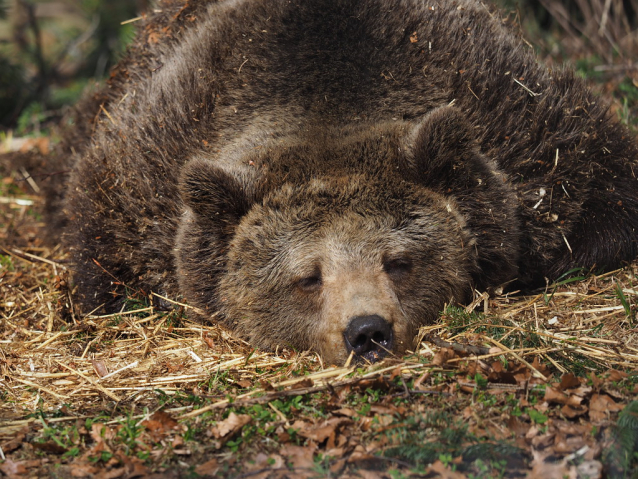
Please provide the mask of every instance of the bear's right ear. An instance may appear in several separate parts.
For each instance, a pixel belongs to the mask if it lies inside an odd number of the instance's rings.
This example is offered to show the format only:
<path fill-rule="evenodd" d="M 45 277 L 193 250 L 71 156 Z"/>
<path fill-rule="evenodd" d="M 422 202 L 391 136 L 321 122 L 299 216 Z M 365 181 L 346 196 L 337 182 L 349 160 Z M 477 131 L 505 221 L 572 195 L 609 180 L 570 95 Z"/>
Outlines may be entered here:
<path fill-rule="evenodd" d="M 254 201 L 254 195 L 249 192 L 249 186 L 236 177 L 220 168 L 211 165 L 209 161 L 201 159 L 193 159 L 185 165 L 180 184 L 180 188 L 183 200 L 191 209 L 200 220 L 208 220 L 222 226 L 234 226 L 249 210 Z"/>

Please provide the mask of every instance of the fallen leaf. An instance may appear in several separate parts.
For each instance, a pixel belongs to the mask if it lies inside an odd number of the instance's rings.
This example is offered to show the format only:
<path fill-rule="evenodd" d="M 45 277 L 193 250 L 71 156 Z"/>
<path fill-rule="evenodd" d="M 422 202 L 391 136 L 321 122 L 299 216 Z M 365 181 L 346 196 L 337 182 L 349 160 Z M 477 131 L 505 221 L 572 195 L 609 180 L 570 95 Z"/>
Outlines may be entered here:
<path fill-rule="evenodd" d="M 545 390 L 544 400 L 549 403 L 566 404 L 568 401 L 569 397 L 565 394 L 560 391 L 549 386 L 547 386 Z"/>
<path fill-rule="evenodd" d="M 433 472 L 439 475 L 440 479 L 467 479 L 467 476 L 461 473 L 454 471 L 448 466 L 447 466 L 440 461 L 441 460 L 437 460 L 428 467 L 428 472 Z"/>
<path fill-rule="evenodd" d="M 274 465 L 276 459 L 272 458 L 261 451 L 254 457 L 253 464 L 247 467 L 245 475 L 249 475 L 252 479 L 265 479 L 272 474 L 272 468 L 283 467 L 284 464 L 281 456 L 277 456 L 281 462 L 279 466 Z"/>
<path fill-rule="evenodd" d="M 353 409 L 349 408 L 342 408 L 336 410 L 332 412 L 333 415 L 351 417 L 355 417 L 357 416 L 357 412 Z"/>
<path fill-rule="evenodd" d="M 553 463 L 534 463 L 532 470 L 527 476 L 527 479 L 574 479 L 578 478 L 576 468 L 560 463 L 557 464 Z"/>
<path fill-rule="evenodd" d="M 158 442 L 164 438 L 167 434 L 178 427 L 177 421 L 169 414 L 163 411 L 157 411 L 147 420 L 142 421 L 141 425 L 145 426 L 154 441 Z"/>
<path fill-rule="evenodd" d="M 589 416 L 592 421 L 598 422 L 607 418 L 607 413 L 619 411 L 623 409 L 623 405 L 615 403 L 615 402 L 610 396 L 603 394 L 593 394 L 590 400 L 589 407 Z"/>
<path fill-rule="evenodd" d="M 588 410 L 588 408 L 584 406 L 573 406 L 569 404 L 565 404 L 561 409 L 561 413 L 567 418 L 572 419 L 579 416 L 584 415 Z"/>
<path fill-rule="evenodd" d="M 364 393 L 367 389 L 371 389 L 383 391 L 387 391 L 393 387 L 393 383 L 390 382 L 386 376 L 380 376 L 373 379 L 364 379 L 356 383 L 355 387 L 359 392 Z"/>
<path fill-rule="evenodd" d="M 586 386 L 580 386 L 580 387 L 573 389 L 572 388 L 569 392 L 572 396 L 578 396 L 582 398 L 587 397 L 589 397 L 593 391 L 592 387 Z"/>
<path fill-rule="evenodd" d="M 548 463 L 552 453 L 548 451 L 542 451 L 532 450 L 533 461 L 532 462 L 532 471 L 527 475 L 527 479 L 533 478 L 534 479 L 549 479 L 555 476 L 549 475 L 545 478 L 542 477 L 542 474 L 547 471 L 547 465 L 557 467 L 559 471 L 564 471 L 564 464 L 560 463 Z M 553 470 L 549 472 L 553 472 Z"/>
<path fill-rule="evenodd" d="M 135 456 L 129 456 L 122 454 L 117 456 L 124 465 L 126 476 L 127 479 L 138 477 L 142 477 L 147 476 L 149 472 L 147 467 L 144 464 L 142 460 Z"/>
<path fill-rule="evenodd" d="M 251 387 L 253 383 L 249 380 L 245 379 L 243 379 L 236 382 L 236 384 L 240 387 L 244 389 L 250 388 Z"/>
<path fill-rule="evenodd" d="M 23 461 L 19 461 L 15 462 L 10 459 L 6 459 L 3 464 L 0 464 L 0 470 L 7 476 L 11 477 L 13 476 L 27 474 L 27 470 L 23 463 Z"/>
<path fill-rule="evenodd" d="M 562 390 L 575 388 L 580 386 L 581 382 L 573 373 L 566 373 L 561 376 L 560 389 Z"/>
<path fill-rule="evenodd" d="M 398 411 L 397 407 L 390 403 L 386 405 L 384 405 L 374 404 L 370 406 L 370 411 L 375 414 L 382 414 L 391 415 L 398 412 Z"/>
<path fill-rule="evenodd" d="M 353 451 L 350 455 L 347 462 L 355 464 L 362 469 L 370 468 L 374 469 L 377 465 L 381 459 L 369 453 L 363 446 L 359 444 L 355 447 Z"/>
<path fill-rule="evenodd" d="M 514 435 L 519 436 L 525 436 L 531 427 L 527 424 L 522 422 L 515 416 L 510 416 L 507 422 L 507 427 Z"/>
<path fill-rule="evenodd" d="M 47 453 L 56 454 L 64 454 L 68 449 L 52 441 L 48 441 L 43 443 L 33 442 L 31 444 L 33 448 Z"/>
<path fill-rule="evenodd" d="M 370 417 L 364 417 L 359 419 L 358 424 L 359 427 L 361 431 L 365 432 L 369 430 L 372 426 L 373 424 L 374 418 Z"/>
<path fill-rule="evenodd" d="M 270 462 L 270 467 L 274 469 L 280 469 L 284 467 L 285 465 L 283 458 L 279 455 L 277 454 L 271 454 L 268 458 Z"/>
<path fill-rule="evenodd" d="M 583 436 L 575 436 L 567 437 L 566 438 L 564 434 L 558 433 L 554 441 L 553 452 L 563 455 L 573 453 L 580 449 L 586 445 L 586 438 Z"/>
<path fill-rule="evenodd" d="M 82 461 L 74 461 L 70 468 L 70 472 L 72 477 L 82 478 L 87 477 L 92 477 L 98 472 L 98 468 L 89 463 Z"/>
<path fill-rule="evenodd" d="M 516 384 L 517 380 L 512 372 L 506 369 L 500 361 L 495 361 L 491 363 L 491 371 L 487 378 L 489 382 L 494 382 L 504 384 Z"/>
<path fill-rule="evenodd" d="M 82 456 L 87 457 L 100 457 L 103 451 L 111 452 L 110 448 L 107 445 L 103 440 L 99 440 Z"/>
<path fill-rule="evenodd" d="M 609 375 L 606 380 L 613 382 L 617 382 L 623 379 L 628 377 L 628 374 L 624 372 L 613 369 L 609 371 Z"/>
<path fill-rule="evenodd" d="M 271 383 L 266 380 L 262 380 L 259 382 L 261 387 L 262 388 L 266 391 L 274 391 L 274 387 Z"/>
<path fill-rule="evenodd" d="M 312 448 L 293 445 L 287 445 L 278 452 L 283 456 L 287 458 L 294 468 L 302 470 L 306 469 L 311 470 L 314 465 Z"/>
<path fill-rule="evenodd" d="M 295 383 L 291 386 L 291 389 L 297 389 L 308 388 L 313 387 L 314 383 L 311 378 L 306 378 L 302 380 Z"/>
<path fill-rule="evenodd" d="M 118 467 L 116 468 L 98 470 L 94 476 L 88 476 L 91 477 L 95 477 L 95 479 L 118 479 L 126 476 L 127 471 L 125 467 Z M 77 476 L 80 477 L 85 477 L 83 476 Z"/>
<path fill-rule="evenodd" d="M 91 363 L 96 373 L 100 378 L 105 376 L 108 374 L 108 370 L 104 362 L 100 360 L 91 360 Z"/>
<path fill-rule="evenodd" d="M 551 373 L 547 365 L 541 363 L 539 358 L 535 357 L 532 363 L 532 367 L 542 374 L 545 378 L 549 378 L 551 375 Z M 540 380 L 535 378 L 535 382 Z"/>
<path fill-rule="evenodd" d="M 310 439 L 318 443 L 321 443 L 327 440 L 326 448 L 334 448 L 337 430 L 343 426 L 348 426 L 354 424 L 351 419 L 343 417 L 334 417 L 324 422 L 319 426 L 307 426 L 299 429 L 298 434 L 302 437 Z"/>
<path fill-rule="evenodd" d="M 582 403 L 583 403 L 584 398 L 576 395 L 571 395 L 568 399 L 566 405 L 576 408 L 583 407 Z"/>
<path fill-rule="evenodd" d="M 363 479 L 385 479 L 387 476 L 384 474 L 379 472 L 363 469 L 357 470 L 357 475 Z"/>
<path fill-rule="evenodd" d="M 347 460 L 345 458 L 341 458 L 330 465 L 329 469 L 333 477 L 340 477 L 342 472 L 346 465 Z M 331 457 L 335 457 L 334 455 Z"/>
<path fill-rule="evenodd" d="M 114 430 L 101 423 L 92 423 L 91 430 L 90 434 L 92 439 L 97 443 L 101 442 L 105 440 L 109 440 L 113 439 L 116 435 Z"/>
<path fill-rule="evenodd" d="M 603 466 L 601 462 L 594 460 L 590 460 L 578 464 L 577 468 L 578 478 L 601 479 Z"/>
<path fill-rule="evenodd" d="M 202 338 L 205 343 L 210 349 L 214 349 L 215 347 L 215 342 L 214 340 L 208 332 L 204 332 L 203 336 Z"/>
<path fill-rule="evenodd" d="M 540 431 L 538 426 L 534 424 L 528 430 L 525 436 L 526 440 L 530 440 L 532 439 L 538 435 Z"/>
<path fill-rule="evenodd" d="M 290 427 L 298 432 L 302 430 L 313 428 L 314 424 L 298 419 L 294 421 Z"/>
<path fill-rule="evenodd" d="M 537 435 L 531 440 L 531 444 L 537 449 L 543 449 L 553 444 L 555 437 L 555 433 L 545 433 L 547 434 Z"/>
<path fill-rule="evenodd" d="M 218 438 L 224 438 L 227 436 L 231 436 L 238 432 L 247 424 L 251 422 L 252 418 L 248 415 L 237 415 L 233 412 L 231 412 L 228 417 L 228 418 L 218 423 L 213 429 L 213 435 Z"/>
<path fill-rule="evenodd" d="M 426 389 L 428 389 L 426 387 L 422 387 L 422 385 L 425 381 L 429 380 L 431 376 L 431 373 L 428 369 L 428 371 L 424 372 L 420 377 L 415 380 L 413 386 L 415 390 Z"/>
<path fill-rule="evenodd" d="M 25 426 L 16 433 L 14 438 L 6 442 L 0 444 L 1 449 L 5 454 L 13 451 L 20 447 L 25 439 L 29 429 L 28 426 Z"/>
<path fill-rule="evenodd" d="M 176 435 L 173 440 L 171 444 L 171 445 L 173 448 L 177 448 L 184 445 L 184 440 L 182 436 L 180 435 Z"/>
<path fill-rule="evenodd" d="M 593 373 L 589 376 L 590 382 L 591 380 L 592 385 L 595 389 L 599 389 L 602 384 L 603 384 L 603 380 L 594 374 Z"/>
<path fill-rule="evenodd" d="M 198 475 L 207 476 L 214 476 L 217 472 L 219 468 L 218 461 L 215 457 L 206 462 L 195 467 L 195 471 Z"/>
<path fill-rule="evenodd" d="M 435 367 L 438 366 L 442 366 L 446 364 L 448 360 L 452 359 L 456 356 L 455 352 L 451 349 L 447 348 L 443 348 L 436 352 L 431 362 L 431 366 Z"/>

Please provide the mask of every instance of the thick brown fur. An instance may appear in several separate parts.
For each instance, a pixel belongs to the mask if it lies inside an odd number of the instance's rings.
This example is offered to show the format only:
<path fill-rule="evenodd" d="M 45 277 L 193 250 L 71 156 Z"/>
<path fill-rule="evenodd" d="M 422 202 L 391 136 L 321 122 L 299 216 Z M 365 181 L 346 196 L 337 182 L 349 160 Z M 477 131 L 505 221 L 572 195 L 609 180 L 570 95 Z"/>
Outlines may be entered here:
<path fill-rule="evenodd" d="M 473 288 L 488 289 L 512 281 L 533 287 L 576 267 L 611 269 L 637 256 L 638 194 L 636 141 L 610 116 L 606 104 L 569 70 L 547 70 L 494 12 L 475 0 L 316 0 L 231 0 L 216 2 L 193 0 L 183 7 L 167 1 L 143 22 L 133 48 L 115 70 L 105 89 L 79 109 L 80 134 L 67 141 L 72 171 L 64 201 L 65 238 L 72 249 L 80 298 L 86 309 L 118 307 L 126 289 L 180 296 L 208 314 L 220 313 L 222 320 L 260 347 L 288 346 L 317 349 L 331 362 L 344 362 L 361 327 L 388 324 L 379 340 L 398 353 L 411 346 L 417 327 L 433 321 L 446 302 L 468 300 Z M 361 354 L 371 360 L 384 351 Z"/>

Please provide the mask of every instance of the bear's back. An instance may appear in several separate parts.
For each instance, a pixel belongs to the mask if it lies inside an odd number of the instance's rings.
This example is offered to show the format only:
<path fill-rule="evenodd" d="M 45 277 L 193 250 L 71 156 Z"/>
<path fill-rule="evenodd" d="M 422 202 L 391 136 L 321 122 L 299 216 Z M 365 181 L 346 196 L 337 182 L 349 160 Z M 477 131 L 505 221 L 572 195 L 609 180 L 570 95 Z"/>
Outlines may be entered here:
<path fill-rule="evenodd" d="M 173 15 L 175 4 L 166 2 L 141 25 L 137 40 L 103 92 L 108 98 L 88 118 L 98 117 L 94 135 L 73 170 L 66 206 L 71 223 L 68 236 L 81 272 L 77 276 L 85 290 L 107 291 L 113 275 L 123 282 L 140 283 L 147 290 L 176 292 L 174 252 L 178 226 L 186 209 L 179 186 L 185 164 L 201 159 L 238 177 L 246 185 L 262 174 L 245 153 L 274 146 L 280 154 L 291 137 L 298 144 L 312 145 L 314 158 L 321 159 L 321 139 L 353 136 L 353 130 L 375 134 L 375 125 L 395 123 L 408 132 L 437 107 L 452 104 L 464 117 L 479 153 L 505 172 L 504 179 L 516 199 L 517 217 L 523 228 L 519 269 L 536 281 L 566 268 L 573 260 L 555 261 L 586 232 L 606 229 L 607 204 L 629 204 L 635 189 L 636 146 L 625 128 L 610 119 L 606 106 L 567 70 L 550 71 L 537 63 L 532 51 L 482 2 L 471 0 L 392 1 L 386 0 L 230 0 L 210 3 L 195 0 Z M 572 262 L 618 264 L 617 255 L 603 244 L 605 234 L 581 241 L 597 242 L 593 248 L 584 246 Z M 369 174 L 370 164 L 383 158 L 379 151 L 369 151 L 355 167 Z M 434 178 L 428 178 L 428 187 L 442 194 L 449 194 Z M 583 211 L 602 211 L 593 222 L 583 223 Z M 626 221 L 625 242 L 634 241 L 633 223 Z M 325 157 L 334 156 L 335 144 L 325 144 Z M 610 196 L 592 197 L 591 191 L 611 191 Z M 459 198 L 472 196 L 466 192 L 453 192 Z M 448 141 L 444 127 L 439 142 Z M 609 250 L 609 254 L 596 256 L 596 250 Z M 304 168 L 302 156 L 294 167 Z"/>
<path fill-rule="evenodd" d="M 352 122 L 417 119 L 437 107 L 454 101 L 483 132 L 486 149 L 494 149 L 493 132 L 501 139 L 514 132 L 528 109 L 537 102 L 527 89 L 542 92 L 554 86 L 549 75 L 537 66 L 532 54 L 480 3 L 471 1 L 449 2 L 389 2 L 385 0 L 296 2 L 243 0 L 213 3 L 204 9 L 199 2 L 191 25 L 183 21 L 180 41 L 160 37 L 156 29 L 145 27 L 132 56 L 144 53 L 143 61 L 126 61 L 111 83 L 110 116 L 121 129 L 139 136 L 139 143 L 151 134 L 154 144 L 166 137 L 161 147 L 179 162 L 188 152 L 233 142 L 245 129 L 251 137 L 258 122 L 263 130 L 316 128 L 328 124 L 344 125 Z M 112 131 L 114 124 L 103 117 L 104 128 Z"/>

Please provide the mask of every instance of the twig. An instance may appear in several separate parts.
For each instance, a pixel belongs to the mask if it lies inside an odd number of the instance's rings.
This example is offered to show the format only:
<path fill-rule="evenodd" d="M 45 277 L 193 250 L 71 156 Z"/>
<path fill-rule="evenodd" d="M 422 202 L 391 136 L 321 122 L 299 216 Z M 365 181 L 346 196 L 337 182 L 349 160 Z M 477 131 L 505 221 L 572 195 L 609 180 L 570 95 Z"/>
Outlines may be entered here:
<path fill-rule="evenodd" d="M 14 377 L 13 380 L 20 382 L 29 386 L 48 393 L 49 394 L 60 399 L 67 399 L 70 397 L 68 396 L 59 394 L 44 386 L 25 380 L 17 378 Z"/>
<path fill-rule="evenodd" d="M 143 16 L 139 16 L 121 22 L 120 25 L 124 25 L 136 22 L 144 18 Z"/>
<path fill-rule="evenodd" d="M 117 402 L 121 402 L 121 398 L 115 394 L 105 388 L 84 374 L 66 365 L 59 361 L 55 360 L 59 365 L 81 377 L 108 396 Z"/>
<path fill-rule="evenodd" d="M 56 262 L 45 258 L 22 251 L 14 248 L 11 252 L 4 248 L 0 248 L 6 253 L 11 255 L 16 256 L 24 260 L 33 260 L 44 263 L 49 264 L 53 266 L 61 268 L 66 268 L 61 264 Z"/>
<path fill-rule="evenodd" d="M 530 96 L 535 97 L 540 95 L 540 93 L 536 93 L 534 92 L 529 88 L 515 78 L 513 78 L 513 80 L 530 94 Z"/>
<path fill-rule="evenodd" d="M 457 352 L 475 355 L 485 355 L 490 354 L 490 349 L 483 347 L 471 345 L 465 345 L 457 343 L 451 343 L 443 340 L 439 337 L 433 334 L 429 334 L 424 337 L 424 340 L 432 343 L 439 347 L 451 349 Z"/>
<path fill-rule="evenodd" d="M 27 171 L 24 167 L 20 167 L 20 172 L 23 176 L 22 180 L 26 181 L 29 184 L 36 194 L 39 194 L 41 190 L 37 184 L 34 179 Z"/>

